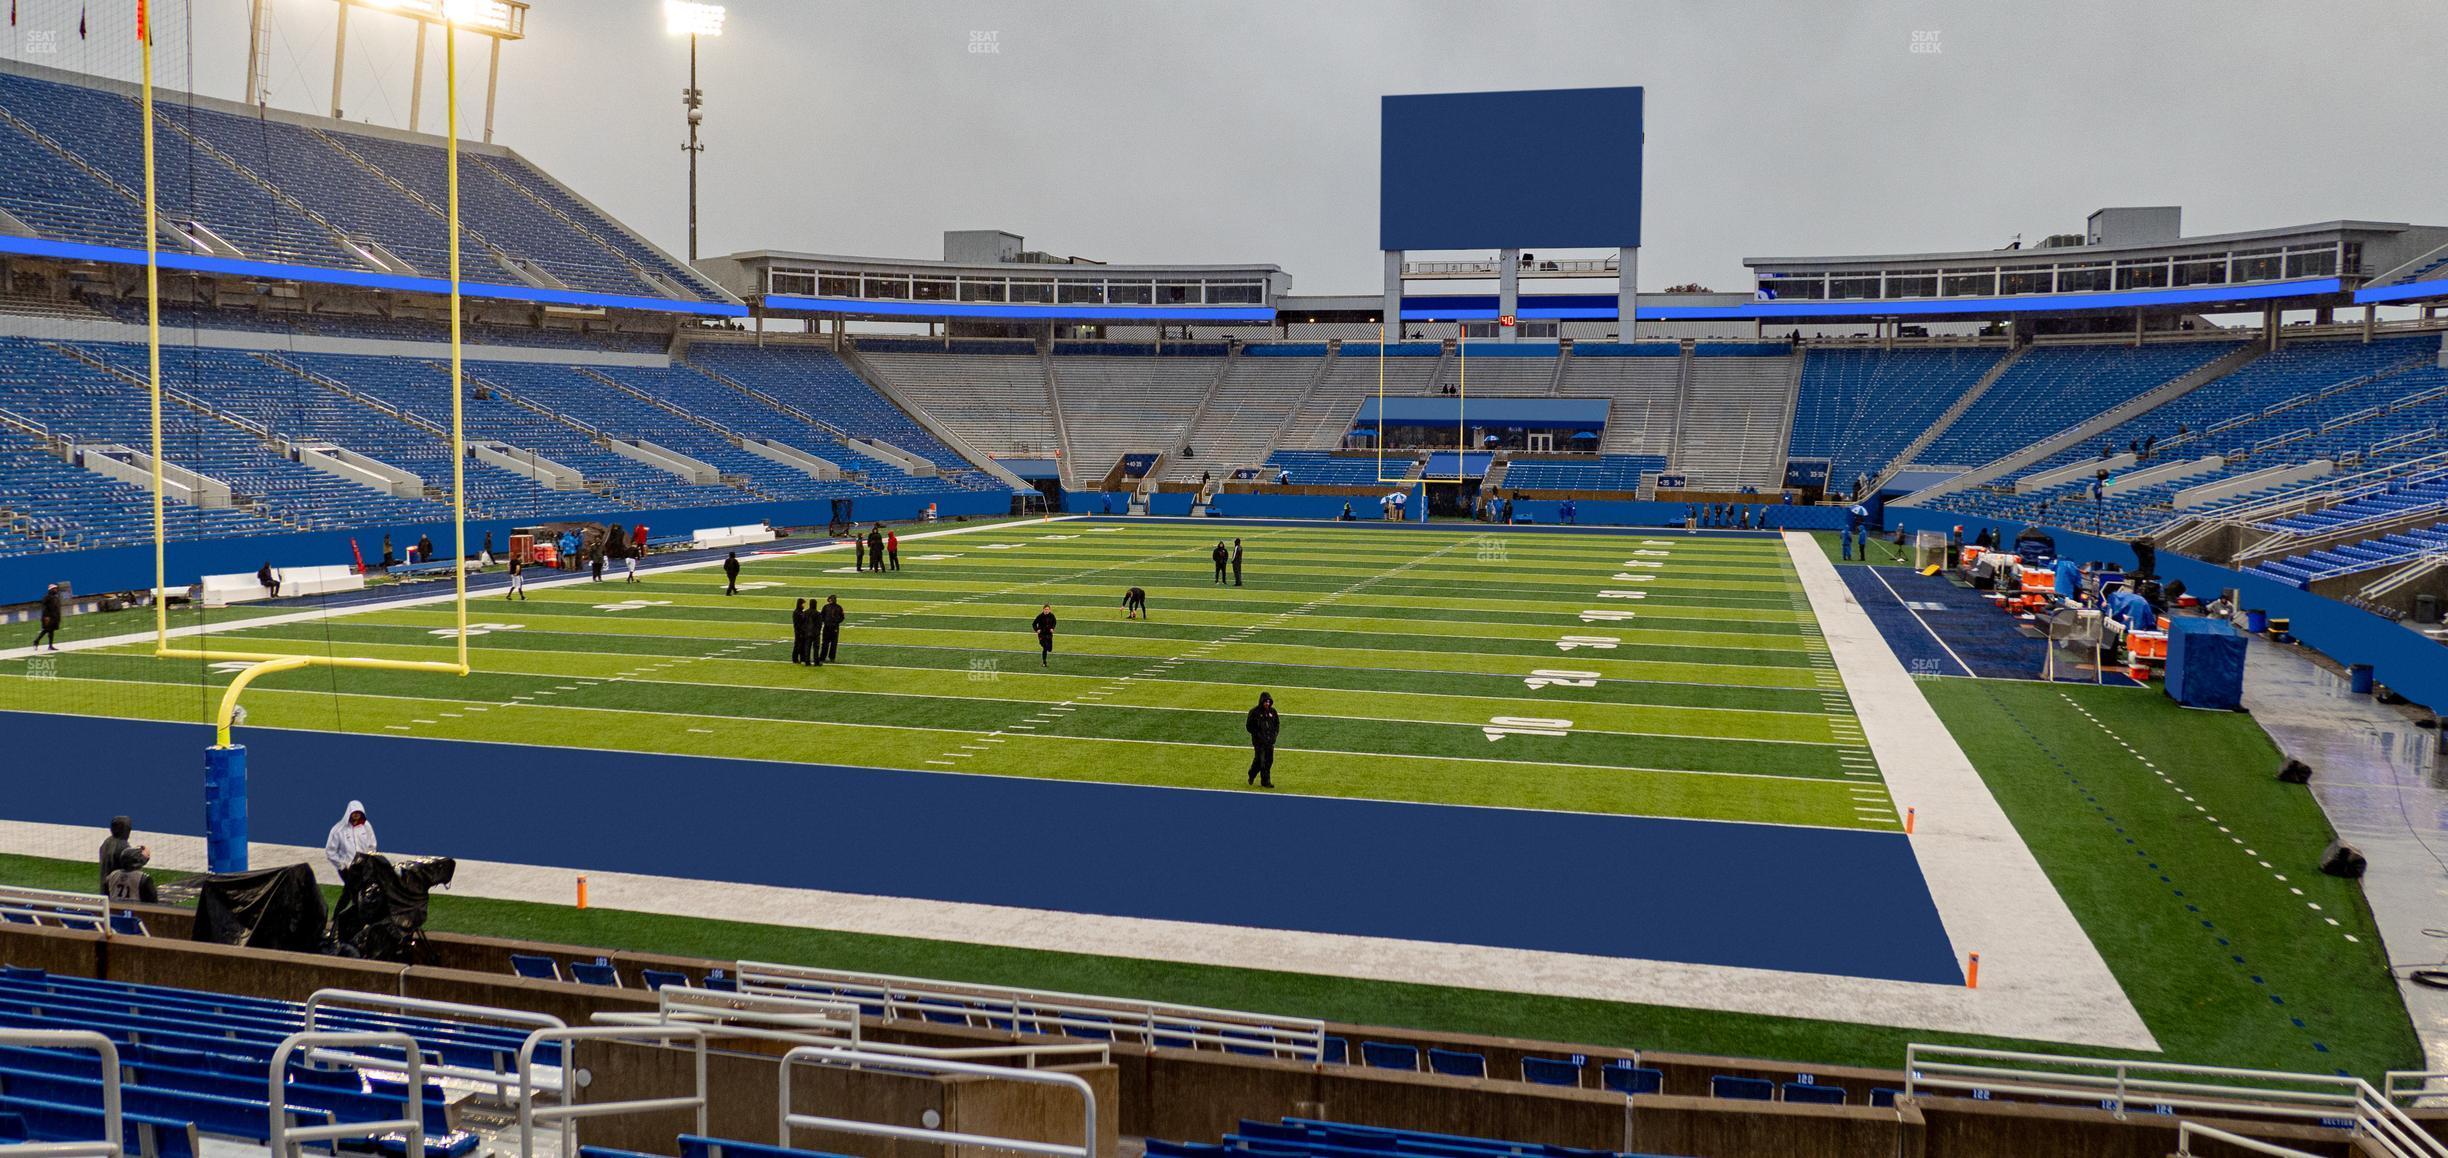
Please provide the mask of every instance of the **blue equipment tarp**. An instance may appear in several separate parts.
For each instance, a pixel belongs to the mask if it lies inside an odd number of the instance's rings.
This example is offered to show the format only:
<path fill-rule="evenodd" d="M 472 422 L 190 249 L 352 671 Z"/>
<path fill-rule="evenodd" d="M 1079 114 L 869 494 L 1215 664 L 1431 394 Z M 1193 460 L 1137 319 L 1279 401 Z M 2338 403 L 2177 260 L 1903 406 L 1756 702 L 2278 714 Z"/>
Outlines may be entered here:
<path fill-rule="evenodd" d="M 2183 706 L 2219 710 L 2240 709 L 2247 642 L 2226 620 L 2179 618 L 2170 621 L 2165 686 L 2166 693 Z"/>

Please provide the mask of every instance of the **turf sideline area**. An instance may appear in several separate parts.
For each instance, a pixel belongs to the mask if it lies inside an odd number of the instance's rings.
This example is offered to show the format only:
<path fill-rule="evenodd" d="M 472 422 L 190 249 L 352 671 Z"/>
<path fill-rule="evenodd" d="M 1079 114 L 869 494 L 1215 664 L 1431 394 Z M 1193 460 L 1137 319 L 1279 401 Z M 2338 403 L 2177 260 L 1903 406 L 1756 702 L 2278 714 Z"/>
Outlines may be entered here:
<path fill-rule="evenodd" d="M 1938 1004 L 1949 1027 L 1984 1034 L 2143 1049 L 2157 1048 L 2150 1030 L 1965 753 L 1895 655 L 1813 535 L 1792 531 L 1785 540 L 1823 633 L 1896 801 L 1917 813 L 1912 842 L 1951 940 L 1961 953 L 1982 953 L 1981 983 L 1934 1002 L 1928 994 L 1867 993 L 1855 1019 L 1902 1025 L 1927 1024 Z"/>

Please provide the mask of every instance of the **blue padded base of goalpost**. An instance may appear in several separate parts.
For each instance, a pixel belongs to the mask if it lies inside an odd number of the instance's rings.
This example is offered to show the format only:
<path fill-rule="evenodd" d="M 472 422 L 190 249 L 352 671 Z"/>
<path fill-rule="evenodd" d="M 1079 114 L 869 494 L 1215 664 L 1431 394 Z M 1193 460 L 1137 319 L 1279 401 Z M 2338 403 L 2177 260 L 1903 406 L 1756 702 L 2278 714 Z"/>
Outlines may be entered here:
<path fill-rule="evenodd" d="M 205 833 L 208 866 L 213 873 L 245 872 L 249 866 L 249 799 L 246 746 L 234 744 L 228 747 L 209 747 L 205 753 Z"/>
<path fill-rule="evenodd" d="M 1245 759 L 1219 753 L 1215 791 L 524 745 L 246 728 L 254 840 L 317 849 L 348 799 L 363 798 L 387 850 L 500 862 L 1090 914 L 1958 985 L 1962 972 L 1907 838 L 1897 832 L 1389 802 L 1242 791 Z M 4 806 L 11 819 L 87 825 L 126 811 L 157 832 L 195 814 L 194 752 L 210 731 L 189 725 L 0 711 L 0 725 L 34 761 L 57 760 L 61 772 L 26 777 Z M 1278 764 L 1278 783 L 1298 785 L 1298 758 Z"/>

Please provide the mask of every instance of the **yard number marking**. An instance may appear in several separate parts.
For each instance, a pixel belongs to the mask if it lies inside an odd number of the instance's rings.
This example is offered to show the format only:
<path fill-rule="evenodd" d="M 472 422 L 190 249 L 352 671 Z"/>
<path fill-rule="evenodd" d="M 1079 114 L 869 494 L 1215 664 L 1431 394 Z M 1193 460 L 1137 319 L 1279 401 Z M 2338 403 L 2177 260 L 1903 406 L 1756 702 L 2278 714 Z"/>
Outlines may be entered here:
<path fill-rule="evenodd" d="M 1568 736 L 1571 720 L 1529 717 L 1497 716 L 1481 729 L 1491 743 L 1512 735 L 1530 735 L 1556 737 Z"/>

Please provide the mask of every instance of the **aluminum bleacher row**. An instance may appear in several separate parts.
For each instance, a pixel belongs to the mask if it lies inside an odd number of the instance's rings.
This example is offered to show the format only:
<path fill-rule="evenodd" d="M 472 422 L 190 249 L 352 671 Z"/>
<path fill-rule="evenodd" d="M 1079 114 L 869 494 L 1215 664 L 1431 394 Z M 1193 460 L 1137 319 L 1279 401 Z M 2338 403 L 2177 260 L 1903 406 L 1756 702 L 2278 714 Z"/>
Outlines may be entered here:
<path fill-rule="evenodd" d="M 205 248 L 253 260 L 331 268 L 442 275 L 447 272 L 442 147 L 438 139 L 319 120 L 246 115 L 164 93 L 155 154 L 165 244 Z M 137 101 L 115 88 L 72 82 L 63 74 L 28 69 L 0 75 L 0 206 L 47 238 L 130 247 L 141 246 L 142 120 Z M 463 243 L 470 280 L 684 300 L 719 300 L 711 284 L 613 222 L 513 153 L 469 145 L 462 170 Z M 372 249 L 390 255 L 390 269 L 370 256 Z"/>

